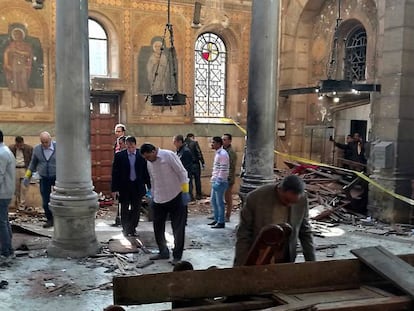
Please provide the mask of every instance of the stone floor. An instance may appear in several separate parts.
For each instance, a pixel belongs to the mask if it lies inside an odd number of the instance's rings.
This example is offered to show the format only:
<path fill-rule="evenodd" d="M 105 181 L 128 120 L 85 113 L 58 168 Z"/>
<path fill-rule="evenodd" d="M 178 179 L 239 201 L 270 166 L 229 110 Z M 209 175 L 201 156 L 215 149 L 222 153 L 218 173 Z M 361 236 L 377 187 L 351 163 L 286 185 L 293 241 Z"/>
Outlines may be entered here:
<path fill-rule="evenodd" d="M 10 267 L 0 267 L 0 279 L 9 281 L 9 286 L 5 289 L 0 289 L 0 310 L 32 311 L 43 310 L 61 310 L 99 311 L 112 303 L 112 291 L 110 284 L 112 277 L 121 273 L 118 269 L 109 269 L 115 266 L 115 259 L 111 257 L 106 258 L 66 259 L 48 258 L 43 249 L 50 239 L 19 234 L 15 234 L 14 243 L 25 241 L 31 247 L 30 256 L 18 257 Z M 213 265 L 220 267 L 231 267 L 233 258 L 235 235 L 235 228 L 237 224 L 238 217 L 237 212 L 225 229 L 215 230 L 209 228 L 205 213 L 196 213 L 190 216 L 188 222 L 186 248 L 183 259 L 190 261 L 196 269 L 205 269 Z M 327 257 L 326 249 L 317 252 L 317 260 L 345 259 L 354 257 L 348 250 L 368 246 L 381 245 L 396 254 L 413 253 L 414 237 L 382 236 L 375 234 L 366 233 L 362 227 L 347 225 L 342 225 L 338 227 L 329 228 L 324 234 L 325 238 L 315 237 L 315 245 L 337 244 L 334 257 Z M 142 269 L 135 268 L 137 263 L 146 261 L 150 255 L 139 253 L 130 255 L 132 269 L 125 274 L 145 274 L 172 271 L 172 266 L 166 261 L 160 261 Z M 121 229 L 110 226 L 114 215 L 110 214 L 96 220 L 96 228 L 97 237 L 104 247 L 111 238 L 120 236 Z M 141 221 L 139 225 L 140 238 L 149 249 L 155 252 L 156 247 L 152 232 L 151 222 Z M 163 304 L 126 307 L 126 310 L 169 310 L 170 304 Z M 47 235 L 53 235 L 53 230 L 41 229 L 41 223 L 25 223 L 25 227 Z M 171 231 L 168 225 L 167 239 L 171 240 Z M 297 261 L 303 261 L 303 257 L 300 253 Z"/>

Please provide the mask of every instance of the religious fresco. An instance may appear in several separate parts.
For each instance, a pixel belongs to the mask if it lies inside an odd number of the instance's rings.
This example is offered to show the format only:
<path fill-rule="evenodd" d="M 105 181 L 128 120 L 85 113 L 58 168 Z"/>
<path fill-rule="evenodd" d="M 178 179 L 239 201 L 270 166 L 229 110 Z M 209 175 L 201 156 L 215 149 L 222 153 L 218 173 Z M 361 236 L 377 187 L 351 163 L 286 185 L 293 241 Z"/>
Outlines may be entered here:
<path fill-rule="evenodd" d="M 150 94 L 166 94 L 175 92 L 175 81 L 173 76 L 174 66 L 176 71 L 178 87 L 180 92 L 183 84 L 183 58 L 184 50 L 181 44 L 184 40 L 181 34 L 177 34 L 175 42 L 176 48 L 178 47 L 177 54 L 177 60 L 173 61 L 170 50 L 170 45 L 168 33 L 165 38 L 157 34 L 164 33 L 163 25 L 154 23 L 147 28 L 147 32 L 143 33 L 139 32 L 136 41 L 136 54 L 134 71 L 136 72 L 135 77 L 136 94 L 133 109 L 135 113 L 135 119 L 139 119 L 140 122 L 147 120 L 152 117 L 161 116 L 169 117 L 176 116 L 181 120 L 183 115 L 188 113 L 189 107 L 184 106 L 164 107 L 156 107 L 151 104 Z M 161 53 L 163 39 L 166 40 L 166 46 Z"/>
<path fill-rule="evenodd" d="M 0 60 L 0 88 L 7 88 L 11 95 L 11 108 L 32 108 L 35 106 L 34 89 L 44 89 L 43 76 L 43 51 L 39 39 L 34 37 L 30 37 L 25 26 L 18 23 L 9 25 L 9 34 L 0 34 L 0 54 L 2 57 Z"/>
<path fill-rule="evenodd" d="M 50 87 L 48 82 L 49 76 L 47 63 L 48 53 L 45 47 L 45 39 L 48 33 L 44 28 L 44 24 L 38 16 L 34 16 L 31 8 L 12 8 L 8 10 L 0 10 L 2 18 L 0 21 L 0 120 L 5 121 L 54 121 L 53 108 L 50 102 L 51 95 L 49 91 Z"/>

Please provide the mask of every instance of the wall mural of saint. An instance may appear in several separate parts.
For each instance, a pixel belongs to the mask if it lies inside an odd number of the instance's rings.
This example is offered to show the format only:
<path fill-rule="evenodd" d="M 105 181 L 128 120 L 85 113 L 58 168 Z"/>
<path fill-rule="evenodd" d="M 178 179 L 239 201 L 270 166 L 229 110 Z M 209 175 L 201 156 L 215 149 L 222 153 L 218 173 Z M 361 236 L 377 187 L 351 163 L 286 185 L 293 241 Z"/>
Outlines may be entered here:
<path fill-rule="evenodd" d="M 162 45 L 162 37 L 157 36 L 152 38 L 150 46 L 143 46 L 140 50 L 138 58 L 138 92 L 145 95 L 152 94 L 154 95 L 159 94 L 169 94 L 177 92 L 177 88 L 173 74 L 173 64 L 177 69 L 177 61 L 172 59 L 170 48 L 165 48 L 165 50 L 161 51 Z"/>
<path fill-rule="evenodd" d="M 8 34 L 0 34 L 0 87 L 8 89 L 11 94 L 11 108 L 33 108 L 35 105 L 35 96 L 34 89 L 44 89 L 43 52 L 39 39 L 28 35 L 28 30 L 23 24 L 17 23 L 9 24 L 9 29 Z"/>

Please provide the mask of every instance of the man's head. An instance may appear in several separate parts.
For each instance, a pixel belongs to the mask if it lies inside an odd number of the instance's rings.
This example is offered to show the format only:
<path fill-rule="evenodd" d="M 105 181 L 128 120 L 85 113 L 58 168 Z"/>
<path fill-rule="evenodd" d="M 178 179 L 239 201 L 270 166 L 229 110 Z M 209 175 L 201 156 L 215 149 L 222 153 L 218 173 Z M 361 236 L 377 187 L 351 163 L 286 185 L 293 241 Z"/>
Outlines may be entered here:
<path fill-rule="evenodd" d="M 346 141 L 348 143 L 349 143 L 353 141 L 353 137 L 349 134 L 348 136 L 347 134 Z"/>
<path fill-rule="evenodd" d="M 282 179 L 282 180 L 278 186 L 279 197 L 283 204 L 287 205 L 291 205 L 297 203 L 301 198 L 304 194 L 305 189 L 305 185 L 302 179 L 295 175 L 290 175 Z"/>
<path fill-rule="evenodd" d="M 356 132 L 356 133 L 353 134 L 353 138 L 355 142 L 357 142 L 361 141 L 361 139 L 360 134 Z"/>
<path fill-rule="evenodd" d="M 188 133 L 186 136 L 187 139 L 190 139 L 194 141 L 195 139 L 195 135 L 192 133 Z"/>
<path fill-rule="evenodd" d="M 157 148 L 153 145 L 149 143 L 143 143 L 145 144 L 141 145 L 140 150 L 141 155 L 148 161 L 152 162 L 156 161 L 157 155 Z"/>
<path fill-rule="evenodd" d="M 4 136 L 2 131 L 0 129 L 0 143 L 3 143 L 4 139 Z"/>
<path fill-rule="evenodd" d="M 131 153 L 135 152 L 136 148 L 136 138 L 133 136 L 127 136 L 125 140 L 126 147 L 129 153 Z"/>
<path fill-rule="evenodd" d="M 177 150 L 179 150 L 184 144 L 184 139 L 183 135 L 177 135 L 173 137 L 173 143 Z"/>
<path fill-rule="evenodd" d="M 223 143 L 223 147 L 226 148 L 227 148 L 231 145 L 232 141 L 232 135 L 228 133 L 224 134 L 223 133 L 222 139 Z"/>
<path fill-rule="evenodd" d="M 51 146 L 51 135 L 47 132 L 45 131 L 40 134 L 40 142 L 43 148 L 47 149 L 48 148 Z"/>
<path fill-rule="evenodd" d="M 126 128 L 124 124 L 119 124 L 115 125 L 114 131 L 116 136 L 119 137 L 125 136 Z"/>
<path fill-rule="evenodd" d="M 22 136 L 16 136 L 15 139 L 15 144 L 17 149 L 22 149 L 24 144 L 24 140 Z"/>
<path fill-rule="evenodd" d="M 126 136 L 122 136 L 118 138 L 117 139 L 119 145 L 119 149 L 121 150 L 123 150 L 127 149 L 126 142 Z"/>
<path fill-rule="evenodd" d="M 217 136 L 216 136 L 211 139 L 211 148 L 215 150 L 217 150 L 221 148 L 223 144 L 223 141 L 221 137 Z"/>

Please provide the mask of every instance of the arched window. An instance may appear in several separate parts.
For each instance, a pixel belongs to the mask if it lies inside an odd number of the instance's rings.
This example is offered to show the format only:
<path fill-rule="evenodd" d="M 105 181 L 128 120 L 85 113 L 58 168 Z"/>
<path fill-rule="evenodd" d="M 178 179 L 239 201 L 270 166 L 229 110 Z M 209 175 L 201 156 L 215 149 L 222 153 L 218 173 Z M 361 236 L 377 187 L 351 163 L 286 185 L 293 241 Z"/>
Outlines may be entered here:
<path fill-rule="evenodd" d="M 366 59 L 367 37 L 365 29 L 363 27 L 359 27 L 351 32 L 346 40 L 345 48 L 344 71 L 344 78 L 348 80 L 355 81 L 361 81 L 365 80 L 366 64 Z"/>
<path fill-rule="evenodd" d="M 222 39 L 214 33 L 204 33 L 197 38 L 195 45 L 195 64 L 194 117 L 199 118 L 217 118 L 225 116 L 226 79 L 226 47 Z"/>
<path fill-rule="evenodd" d="M 108 37 L 106 32 L 102 25 L 92 19 L 88 19 L 89 43 L 89 62 L 90 76 L 108 76 Z"/>

